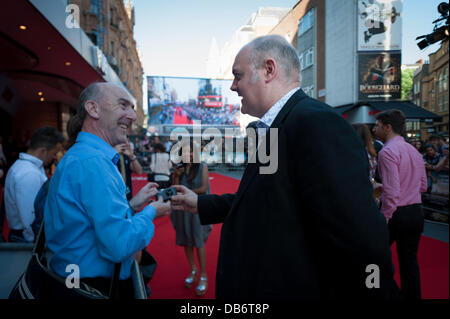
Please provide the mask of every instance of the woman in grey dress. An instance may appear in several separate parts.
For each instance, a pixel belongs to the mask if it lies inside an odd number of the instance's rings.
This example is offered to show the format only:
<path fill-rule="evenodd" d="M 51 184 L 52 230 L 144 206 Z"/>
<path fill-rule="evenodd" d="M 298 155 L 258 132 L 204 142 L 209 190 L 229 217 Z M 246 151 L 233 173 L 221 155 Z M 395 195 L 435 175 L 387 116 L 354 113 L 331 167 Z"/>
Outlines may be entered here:
<path fill-rule="evenodd" d="M 212 225 L 201 225 L 198 214 L 193 214 L 183 211 L 173 211 L 170 217 L 176 232 L 176 245 L 183 246 L 186 256 L 191 267 L 191 272 L 185 280 L 185 284 L 186 288 L 191 288 L 195 282 L 198 276 L 198 271 L 194 255 L 194 247 L 197 252 L 197 256 L 200 270 L 200 279 L 195 291 L 197 296 L 204 296 L 208 286 L 206 268 L 206 252 L 204 246 L 212 229 Z M 184 185 L 198 194 L 209 194 L 209 183 L 208 168 L 206 164 L 202 163 L 192 163 L 193 155 L 191 150 L 191 161 L 183 167 L 174 169 L 174 179 L 173 184 L 180 185 Z"/>

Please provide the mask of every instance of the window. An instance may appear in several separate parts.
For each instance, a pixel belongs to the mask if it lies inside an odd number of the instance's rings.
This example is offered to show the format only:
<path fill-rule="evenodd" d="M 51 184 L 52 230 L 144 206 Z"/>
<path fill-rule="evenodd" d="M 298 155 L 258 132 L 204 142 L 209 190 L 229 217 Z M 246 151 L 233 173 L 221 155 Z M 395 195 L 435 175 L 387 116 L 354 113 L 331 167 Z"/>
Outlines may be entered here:
<path fill-rule="evenodd" d="M 91 0 L 90 11 L 92 13 L 96 15 L 99 15 L 100 11 L 100 8 L 102 4 L 100 0 Z"/>
<path fill-rule="evenodd" d="M 438 79 L 438 91 L 440 94 L 443 90 L 443 76 L 444 78 L 443 72 L 440 72 Z"/>
<path fill-rule="evenodd" d="M 314 8 L 309 11 L 299 20 L 298 27 L 298 33 L 299 37 L 301 35 L 310 29 L 314 24 Z"/>
<path fill-rule="evenodd" d="M 306 94 L 311 97 L 314 98 L 314 86 L 310 86 L 302 88 L 305 93 Z"/>
<path fill-rule="evenodd" d="M 442 89 L 443 91 L 447 91 L 448 89 L 448 67 L 446 67 L 443 73 L 442 80 Z"/>
<path fill-rule="evenodd" d="M 314 48 L 310 48 L 302 53 L 299 57 L 300 61 L 301 70 L 303 70 L 310 66 L 314 64 Z"/>

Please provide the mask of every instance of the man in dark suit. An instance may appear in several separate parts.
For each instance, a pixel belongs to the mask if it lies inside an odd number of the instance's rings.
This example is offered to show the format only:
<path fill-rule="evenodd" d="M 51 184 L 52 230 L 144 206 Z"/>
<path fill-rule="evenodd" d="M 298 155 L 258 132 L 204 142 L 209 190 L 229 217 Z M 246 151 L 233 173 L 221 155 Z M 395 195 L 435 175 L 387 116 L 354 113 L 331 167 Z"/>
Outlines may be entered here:
<path fill-rule="evenodd" d="M 299 63 L 295 49 L 281 36 L 265 36 L 252 41 L 238 52 L 233 67 L 234 80 L 231 89 L 242 96 L 242 112 L 261 118 L 261 126 L 270 126 L 264 144 L 277 134 L 275 141 L 268 146 L 272 153 L 276 148 L 276 170 L 272 173 L 264 173 L 264 165 L 258 161 L 248 164 L 236 194 L 198 196 L 183 186 L 176 186 L 178 194 L 172 198 L 172 206 L 199 214 L 202 224 L 223 223 L 221 237 L 216 279 L 216 297 L 220 299 L 296 299 L 389 297 L 395 286 L 386 224 L 372 197 L 372 187 L 368 178 L 369 170 L 365 151 L 361 141 L 350 125 L 327 105 L 309 97 L 299 88 Z"/>

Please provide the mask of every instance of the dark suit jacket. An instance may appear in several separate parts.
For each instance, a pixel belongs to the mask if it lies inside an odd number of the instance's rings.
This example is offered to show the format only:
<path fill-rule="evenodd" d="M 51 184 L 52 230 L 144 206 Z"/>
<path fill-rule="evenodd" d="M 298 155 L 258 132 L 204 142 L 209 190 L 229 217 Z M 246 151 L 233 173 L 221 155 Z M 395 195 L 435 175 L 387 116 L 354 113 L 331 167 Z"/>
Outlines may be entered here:
<path fill-rule="evenodd" d="M 236 194 L 198 196 L 198 207 L 201 224 L 223 223 L 221 235 L 216 281 L 216 298 L 221 299 L 297 299 L 387 297 L 393 281 L 393 273 L 386 221 L 379 212 L 372 198 L 372 187 L 369 181 L 369 168 L 364 147 L 361 140 L 344 118 L 325 104 L 309 97 L 300 89 L 286 103 L 272 124 L 271 128 L 278 128 L 278 169 L 275 174 L 263 175 L 259 173 L 260 163 L 248 164 Z M 367 289 L 365 280 L 372 272 L 366 273 L 366 266 L 374 263 L 380 268 L 381 289 Z"/>

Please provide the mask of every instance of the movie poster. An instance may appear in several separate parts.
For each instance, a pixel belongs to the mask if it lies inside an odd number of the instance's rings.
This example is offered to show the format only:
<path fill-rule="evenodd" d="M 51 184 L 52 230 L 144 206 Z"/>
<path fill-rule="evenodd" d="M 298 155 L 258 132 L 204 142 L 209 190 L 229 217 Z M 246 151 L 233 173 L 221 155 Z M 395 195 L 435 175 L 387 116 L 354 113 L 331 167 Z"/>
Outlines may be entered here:
<path fill-rule="evenodd" d="M 402 7 L 402 0 L 358 0 L 358 51 L 382 51 L 401 50 L 402 42 L 402 21 L 401 17 Z"/>
<path fill-rule="evenodd" d="M 397 100 L 401 99 L 401 54 L 399 53 L 392 54 L 387 52 L 376 54 L 359 54 L 359 101 L 382 100 Z"/>

